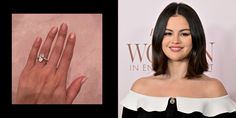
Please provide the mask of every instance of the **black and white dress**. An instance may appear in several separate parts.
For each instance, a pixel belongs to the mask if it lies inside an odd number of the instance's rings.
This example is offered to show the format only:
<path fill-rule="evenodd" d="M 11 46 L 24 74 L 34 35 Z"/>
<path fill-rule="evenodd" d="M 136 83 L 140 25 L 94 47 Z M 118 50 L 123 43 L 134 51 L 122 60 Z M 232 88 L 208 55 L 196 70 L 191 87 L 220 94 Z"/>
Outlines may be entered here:
<path fill-rule="evenodd" d="M 121 102 L 123 106 L 122 118 L 236 118 L 236 103 L 231 99 L 229 95 L 221 96 L 222 97 L 208 98 L 200 98 L 178 97 L 174 97 L 176 98 L 168 97 L 161 97 L 149 96 L 138 93 L 131 90 L 130 90 L 128 94 L 126 96 Z"/>

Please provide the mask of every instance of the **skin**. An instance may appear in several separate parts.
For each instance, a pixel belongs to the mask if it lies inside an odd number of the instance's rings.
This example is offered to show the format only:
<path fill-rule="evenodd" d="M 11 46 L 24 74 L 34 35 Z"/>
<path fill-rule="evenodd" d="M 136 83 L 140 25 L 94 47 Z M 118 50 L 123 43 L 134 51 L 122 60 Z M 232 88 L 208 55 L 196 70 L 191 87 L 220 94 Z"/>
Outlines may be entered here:
<path fill-rule="evenodd" d="M 150 96 L 167 97 L 165 96 L 173 97 L 182 96 L 180 97 L 199 98 L 206 98 L 217 97 L 227 95 L 227 93 L 222 83 L 217 79 L 211 78 L 203 74 L 202 74 L 200 78 L 187 79 L 185 76 L 187 72 L 188 62 L 189 61 L 188 56 L 192 48 L 192 41 L 191 34 L 188 22 L 182 15 L 176 15 L 169 18 L 166 28 L 165 34 L 162 43 L 162 49 L 164 53 L 168 58 L 168 66 L 166 74 L 155 76 L 144 77 L 136 80 L 131 89 L 132 90 L 139 93 Z"/>
<path fill-rule="evenodd" d="M 67 77 L 68 71 L 73 54 L 73 50 L 75 45 L 76 38 L 75 33 L 70 33 L 66 41 L 68 26 L 64 22 L 60 27 L 59 32 L 57 27 L 53 27 L 49 32 L 45 41 L 43 45 L 41 37 L 37 37 L 32 47 L 28 58 L 27 63 L 22 72 L 20 76 L 17 90 L 16 101 L 17 104 L 71 104 L 79 92 L 83 84 L 87 78 L 86 76 L 79 76 L 70 84 L 68 88 L 66 86 Z M 37 54 L 44 54 L 47 58 L 51 52 L 50 58 L 46 61 L 39 62 L 37 59 Z M 56 46 L 52 47 L 53 40 L 56 39 L 55 45 Z M 65 43 L 65 48 L 63 51 L 63 46 Z M 59 59 L 61 55 L 61 60 Z"/>

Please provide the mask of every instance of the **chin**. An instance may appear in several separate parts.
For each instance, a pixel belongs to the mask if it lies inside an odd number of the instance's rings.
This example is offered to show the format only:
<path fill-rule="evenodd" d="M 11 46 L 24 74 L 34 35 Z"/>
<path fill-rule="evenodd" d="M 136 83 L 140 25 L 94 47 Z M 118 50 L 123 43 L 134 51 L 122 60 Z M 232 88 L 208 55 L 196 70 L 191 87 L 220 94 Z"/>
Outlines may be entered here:
<path fill-rule="evenodd" d="M 182 61 L 188 59 L 186 57 L 178 56 L 173 57 L 175 56 L 167 56 L 168 58 L 168 60 L 173 61 Z"/>

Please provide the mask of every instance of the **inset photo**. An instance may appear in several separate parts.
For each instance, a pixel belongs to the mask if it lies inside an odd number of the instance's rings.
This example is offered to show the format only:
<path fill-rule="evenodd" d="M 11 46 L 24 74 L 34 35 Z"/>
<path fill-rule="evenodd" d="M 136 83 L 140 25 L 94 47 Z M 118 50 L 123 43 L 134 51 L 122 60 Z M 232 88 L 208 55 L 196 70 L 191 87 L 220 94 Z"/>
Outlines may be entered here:
<path fill-rule="evenodd" d="M 12 15 L 12 104 L 102 104 L 103 95 L 102 90 L 103 77 L 102 73 L 103 69 L 102 65 L 102 39 L 102 14 L 98 13 L 74 14 L 25 14 L 17 13 Z"/>

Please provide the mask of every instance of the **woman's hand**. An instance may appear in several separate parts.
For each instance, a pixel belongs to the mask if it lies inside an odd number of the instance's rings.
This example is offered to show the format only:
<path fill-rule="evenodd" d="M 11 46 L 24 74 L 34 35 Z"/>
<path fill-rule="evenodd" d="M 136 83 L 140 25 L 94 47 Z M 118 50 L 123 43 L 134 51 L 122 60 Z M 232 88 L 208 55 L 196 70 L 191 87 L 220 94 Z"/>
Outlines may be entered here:
<path fill-rule="evenodd" d="M 39 49 L 43 40 L 39 36 L 36 40 L 33 45 L 28 58 L 27 63 L 22 72 L 20 76 L 19 81 L 16 98 L 16 103 L 19 104 L 71 104 L 79 92 L 82 85 L 85 82 L 86 78 L 85 76 L 81 76 L 75 79 L 67 89 L 66 84 L 68 71 L 72 57 L 76 38 L 75 33 L 70 33 L 66 41 L 67 31 L 68 28 L 67 25 L 63 23 L 60 27 L 59 32 L 57 27 L 53 27 L 49 32 L 45 41 L 40 50 Z M 52 46 L 53 40 L 54 40 L 57 33 L 58 33 L 56 42 L 53 48 Z M 50 52 L 50 60 L 48 58 Z M 63 51 L 63 49 L 65 42 L 65 47 Z"/>

